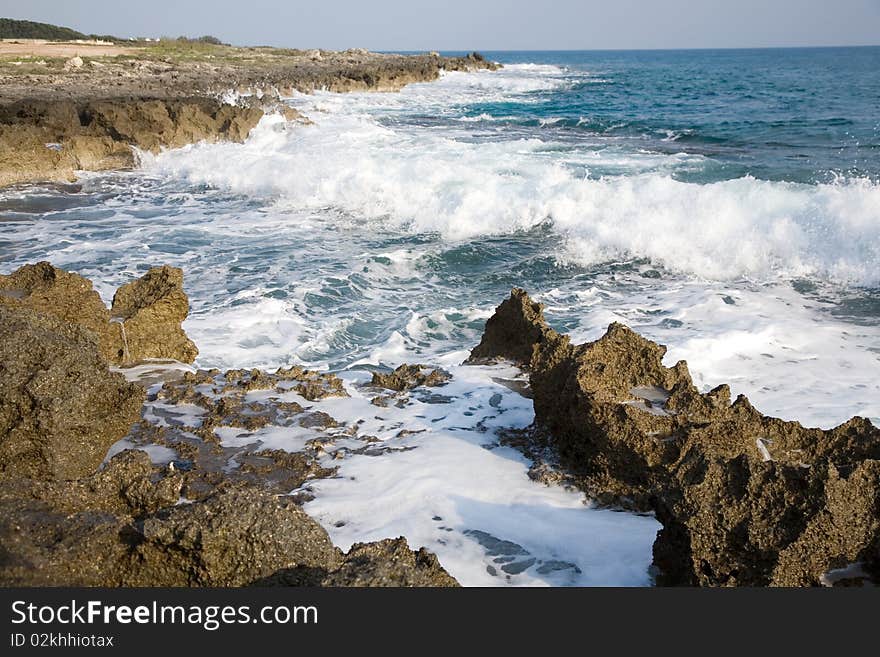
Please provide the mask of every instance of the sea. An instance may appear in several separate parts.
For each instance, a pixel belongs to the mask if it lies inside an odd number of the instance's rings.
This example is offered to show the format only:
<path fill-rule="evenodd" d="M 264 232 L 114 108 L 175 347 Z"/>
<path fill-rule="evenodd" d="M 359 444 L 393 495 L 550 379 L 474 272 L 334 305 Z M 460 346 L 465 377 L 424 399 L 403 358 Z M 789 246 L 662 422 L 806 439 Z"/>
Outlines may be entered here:
<path fill-rule="evenodd" d="M 534 419 L 531 403 L 509 380 L 523 377 L 512 366 L 461 366 L 496 306 L 517 286 L 543 303 L 549 324 L 580 342 L 596 339 L 615 320 L 668 347 L 667 364 L 686 359 L 697 385 L 704 391 L 725 382 L 765 413 L 828 429 L 858 414 L 880 425 L 880 47 L 855 48 L 656 51 L 484 52 L 505 66 L 498 71 L 452 72 L 395 93 L 299 94 L 284 100 L 313 121 L 309 126 L 266 115 L 244 144 L 197 144 L 141 158 L 136 171 L 84 175 L 76 184 L 21 187 L 0 192 L 0 272 L 42 259 L 90 278 L 108 303 L 115 288 L 159 264 L 183 267 L 192 312 L 183 327 L 200 348 L 197 368 L 277 367 L 297 364 L 340 374 L 351 396 L 313 404 L 392 448 L 378 456 L 352 455 L 334 461 L 338 476 L 308 484 L 315 498 L 304 507 L 344 550 L 356 542 L 404 535 L 412 548 L 426 546 L 462 584 L 480 586 L 651 585 L 651 548 L 659 523 L 651 516 L 598 507 L 576 491 L 531 480 L 529 459 L 500 441 L 503 430 L 527 428 Z M 369 403 L 369 372 L 405 363 L 444 367 L 453 375 L 450 384 L 383 409 Z M 252 437 L 284 449 L 285 435 Z"/>

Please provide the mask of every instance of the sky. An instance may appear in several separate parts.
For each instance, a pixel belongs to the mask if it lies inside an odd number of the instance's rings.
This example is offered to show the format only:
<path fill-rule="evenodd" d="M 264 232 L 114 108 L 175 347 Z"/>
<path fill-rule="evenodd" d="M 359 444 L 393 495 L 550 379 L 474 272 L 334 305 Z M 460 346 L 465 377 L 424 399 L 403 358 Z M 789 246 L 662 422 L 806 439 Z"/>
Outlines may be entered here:
<path fill-rule="evenodd" d="M 880 0 L 543 0 L 306 0 L 139 0 L 0 0 L 0 17 L 27 19 L 64 25 L 84 32 L 122 36 L 196 36 L 210 34 L 237 45 L 268 45 L 305 48 L 341 49 L 359 47 L 375 50 L 543 50 L 768 47 L 850 45 L 880 45 Z"/>

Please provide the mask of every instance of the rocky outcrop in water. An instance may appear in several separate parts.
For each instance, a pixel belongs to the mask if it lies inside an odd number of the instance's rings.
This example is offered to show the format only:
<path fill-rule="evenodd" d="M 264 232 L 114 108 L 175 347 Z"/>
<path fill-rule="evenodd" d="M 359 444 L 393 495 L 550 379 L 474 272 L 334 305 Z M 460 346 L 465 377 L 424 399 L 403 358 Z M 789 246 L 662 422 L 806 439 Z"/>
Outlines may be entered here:
<path fill-rule="evenodd" d="M 392 371 L 387 373 L 373 372 L 371 385 L 396 391 L 403 392 L 420 386 L 431 387 L 441 386 L 450 380 L 449 373 L 437 368 L 431 368 L 418 364 L 403 364 Z"/>
<path fill-rule="evenodd" d="M 653 549 L 660 583 L 715 586 L 813 585 L 857 581 L 880 576 L 880 431 L 865 419 L 855 418 L 828 432 L 761 415 L 742 395 L 732 402 L 726 385 L 701 394 L 693 384 L 685 362 L 663 366 L 665 349 L 619 324 L 612 324 L 601 339 L 578 346 L 546 325 L 540 304 L 534 304 L 522 290 L 515 290 L 489 321 L 481 344 L 471 354 L 472 363 L 495 358 L 511 359 L 529 370 L 538 430 L 546 433 L 568 475 L 590 495 L 605 503 L 655 512 L 662 525 Z"/>
<path fill-rule="evenodd" d="M 115 294 L 112 307 L 109 311 L 88 279 L 52 266 L 48 261 L 25 266 L 8 275 L 0 275 L 0 306 L 31 309 L 77 325 L 89 331 L 97 340 L 102 356 L 113 365 L 129 365 L 148 359 L 169 359 L 192 363 L 198 352 L 193 342 L 188 339 L 181 326 L 189 311 L 189 301 L 183 289 L 183 274 L 180 269 L 166 266 L 152 268 L 139 279 L 121 287 Z"/>
<path fill-rule="evenodd" d="M 0 303 L 0 476 L 25 476 L 37 479 L 64 480 L 90 475 L 100 464 L 111 445 L 126 434 L 133 423 L 139 418 L 145 391 L 139 386 L 127 383 L 122 375 L 111 373 L 99 352 L 96 337 L 89 330 L 49 315 L 25 308 L 9 308 Z"/>
<path fill-rule="evenodd" d="M 151 269 L 140 278 L 119 288 L 114 295 L 110 312 L 113 321 L 119 323 L 121 336 L 124 330 L 122 349 L 122 361 L 128 363 L 151 359 L 172 359 L 187 363 L 193 362 L 198 353 L 196 346 L 186 335 L 181 326 L 189 311 L 189 300 L 183 289 L 183 273 L 181 269 L 166 266 Z"/>

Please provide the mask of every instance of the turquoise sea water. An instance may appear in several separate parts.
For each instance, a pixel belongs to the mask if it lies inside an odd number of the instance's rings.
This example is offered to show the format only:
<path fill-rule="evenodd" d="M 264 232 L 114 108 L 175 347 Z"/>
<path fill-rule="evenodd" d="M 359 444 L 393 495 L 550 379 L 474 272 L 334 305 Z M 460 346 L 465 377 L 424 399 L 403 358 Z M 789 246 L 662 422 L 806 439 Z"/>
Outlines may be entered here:
<path fill-rule="evenodd" d="M 697 170 L 683 168 L 672 175 L 685 181 L 708 182 L 750 175 L 761 179 L 811 183 L 832 181 L 840 177 L 864 177 L 877 182 L 880 172 L 880 47 L 853 48 L 515 53 L 488 53 L 489 58 L 511 63 L 540 61 L 566 68 L 574 83 L 563 90 L 543 94 L 539 101 L 526 107 L 516 103 L 489 103 L 472 105 L 471 114 L 511 115 L 510 125 L 535 126 L 548 119 L 559 119 L 554 128 L 575 141 L 580 136 L 598 134 L 627 143 L 631 147 L 670 153 L 685 152 L 705 156 L 709 161 Z"/>

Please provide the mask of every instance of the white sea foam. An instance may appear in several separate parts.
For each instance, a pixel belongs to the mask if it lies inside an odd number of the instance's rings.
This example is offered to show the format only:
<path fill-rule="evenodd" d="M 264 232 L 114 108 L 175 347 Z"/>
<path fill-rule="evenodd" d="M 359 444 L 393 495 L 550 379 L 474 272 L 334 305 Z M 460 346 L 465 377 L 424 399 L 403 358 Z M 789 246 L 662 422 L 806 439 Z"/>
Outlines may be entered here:
<path fill-rule="evenodd" d="M 150 158 L 148 170 L 245 194 L 274 198 L 305 211 L 331 207 L 379 226 L 421 233 L 438 233 L 451 241 L 528 229 L 550 219 L 564 239 L 560 260 L 587 264 L 629 257 L 645 257 L 671 270 L 710 279 L 816 276 L 846 284 L 877 285 L 880 278 L 880 185 L 862 179 L 815 185 L 763 181 L 749 177 L 708 184 L 681 182 L 670 174 L 677 167 L 699 156 L 579 151 L 534 138 L 473 142 L 420 127 L 389 127 L 376 120 L 375 105 L 387 102 L 322 94 L 313 103 L 325 111 L 311 115 L 318 125 L 287 130 L 281 116 L 266 116 L 245 144 L 196 145 Z M 605 170 L 614 174 L 596 178 L 584 172 Z"/>
<path fill-rule="evenodd" d="M 591 508 L 581 494 L 531 481 L 526 474 L 530 463 L 514 450 L 497 444 L 496 428 L 526 426 L 533 420 L 532 402 L 494 381 L 492 377 L 516 377 L 519 372 L 503 367 L 450 367 L 454 377 L 449 385 L 433 390 L 441 399 L 412 397 L 402 409 L 392 404 L 383 409 L 372 406 L 355 383 L 370 379 L 362 373 L 345 374 L 351 398 L 322 400 L 319 408 L 380 439 L 378 445 L 389 450 L 381 456 L 366 454 L 349 455 L 342 460 L 328 456 L 327 466 L 339 466 L 338 476 L 306 484 L 317 497 L 304 508 L 327 528 L 335 543 L 346 550 L 355 542 L 405 535 L 411 547 L 427 546 L 464 586 L 591 585 L 646 585 L 650 580 L 651 546 L 659 526 L 654 518 Z M 398 435 L 401 427 L 412 433 Z"/>

